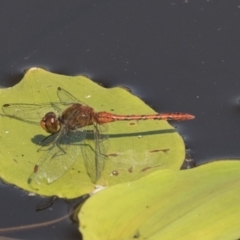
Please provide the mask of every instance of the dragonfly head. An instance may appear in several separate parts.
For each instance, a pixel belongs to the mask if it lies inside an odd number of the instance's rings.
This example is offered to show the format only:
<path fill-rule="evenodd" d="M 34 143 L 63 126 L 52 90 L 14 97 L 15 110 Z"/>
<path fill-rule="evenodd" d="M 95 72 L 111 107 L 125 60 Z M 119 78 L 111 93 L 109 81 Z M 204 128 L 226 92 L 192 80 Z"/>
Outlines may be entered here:
<path fill-rule="evenodd" d="M 43 129 L 47 132 L 50 133 L 54 133 L 58 132 L 60 125 L 59 121 L 55 113 L 51 112 L 47 112 L 49 113 L 46 113 L 44 117 L 41 119 L 40 124 Z"/>

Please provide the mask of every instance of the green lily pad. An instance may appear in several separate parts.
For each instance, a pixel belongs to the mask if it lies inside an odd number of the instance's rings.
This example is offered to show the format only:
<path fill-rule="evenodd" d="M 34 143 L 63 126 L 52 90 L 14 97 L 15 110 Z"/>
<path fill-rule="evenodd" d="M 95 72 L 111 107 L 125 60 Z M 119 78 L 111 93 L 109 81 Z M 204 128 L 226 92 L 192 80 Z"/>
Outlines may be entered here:
<path fill-rule="evenodd" d="M 24 121 L 25 115 L 25 110 L 20 107 L 21 119 L 12 118 L 5 115 L 0 115 L 1 122 L 0 127 L 0 162 L 1 166 L 0 171 L 0 177 L 7 182 L 14 184 L 26 190 L 39 193 L 43 195 L 56 195 L 63 197 L 71 198 L 91 192 L 94 188 L 95 182 L 93 183 L 87 174 L 86 165 L 94 165 L 96 159 L 93 154 L 89 154 L 89 158 L 84 160 L 80 149 L 86 148 L 83 141 L 64 154 L 63 158 L 67 165 L 65 173 L 50 184 L 44 181 L 39 183 L 33 187 L 28 184 L 28 180 L 33 171 L 35 165 L 43 155 L 44 148 L 39 150 L 41 140 L 48 135 L 40 126 L 38 123 L 46 112 L 55 110 L 53 108 L 49 109 L 41 108 L 38 114 L 37 124 L 31 124 L 31 118 L 28 122 Z M 157 170 L 166 168 L 179 169 L 185 156 L 185 147 L 182 139 L 173 127 L 166 121 L 121 121 L 107 124 L 108 128 L 109 139 L 105 145 L 106 152 L 104 153 L 106 158 L 104 169 L 101 173 L 101 178 L 95 183 L 104 186 L 108 186 L 123 182 L 128 182 L 137 179 Z M 55 103 L 59 102 L 57 94 L 57 88 L 60 87 L 70 93 L 82 102 L 92 107 L 97 111 L 105 111 L 117 114 L 152 114 L 155 112 L 142 101 L 122 88 L 117 87 L 109 89 L 104 88 L 83 76 L 70 77 L 51 73 L 39 68 L 32 68 L 25 75 L 22 81 L 12 88 L 0 90 L 0 104 L 19 103 L 36 104 Z M 49 169 L 44 168 L 48 175 L 60 167 L 53 164 L 49 164 Z M 87 148 L 94 149 L 95 147 L 94 141 L 89 138 Z M 79 151 L 79 154 L 72 153 Z M 44 114 L 40 114 L 44 110 Z M 56 151 L 53 155 L 57 155 Z M 74 159 L 70 156 L 74 155 Z"/>
<path fill-rule="evenodd" d="M 218 239 L 239 239 L 240 233 L 239 223 L 240 215 L 239 197 L 240 179 L 240 161 L 220 161 L 211 163 L 189 170 L 182 171 L 164 170 L 160 170 L 150 174 L 147 176 L 135 181 L 116 185 L 102 191 L 90 198 L 83 206 L 79 214 L 79 218 L 81 223 L 80 229 L 85 240 L 106 239 L 112 240 L 143 239 L 159 239 L 163 240 L 182 239 L 186 240 L 199 239 L 209 240 Z"/>

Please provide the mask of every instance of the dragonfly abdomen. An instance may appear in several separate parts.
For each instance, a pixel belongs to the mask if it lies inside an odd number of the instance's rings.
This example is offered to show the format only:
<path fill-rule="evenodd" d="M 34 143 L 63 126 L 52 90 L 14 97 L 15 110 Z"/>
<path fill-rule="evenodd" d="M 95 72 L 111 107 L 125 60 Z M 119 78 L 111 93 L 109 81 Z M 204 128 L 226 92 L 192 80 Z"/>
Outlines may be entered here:
<path fill-rule="evenodd" d="M 100 112 L 95 115 L 96 122 L 99 122 L 97 123 L 102 124 L 115 121 L 122 121 L 141 120 L 173 120 L 178 121 L 189 120 L 194 119 L 194 116 L 186 113 L 177 113 L 179 112 L 173 113 L 163 113 L 144 115 L 119 115 L 113 114 L 106 112 Z"/>

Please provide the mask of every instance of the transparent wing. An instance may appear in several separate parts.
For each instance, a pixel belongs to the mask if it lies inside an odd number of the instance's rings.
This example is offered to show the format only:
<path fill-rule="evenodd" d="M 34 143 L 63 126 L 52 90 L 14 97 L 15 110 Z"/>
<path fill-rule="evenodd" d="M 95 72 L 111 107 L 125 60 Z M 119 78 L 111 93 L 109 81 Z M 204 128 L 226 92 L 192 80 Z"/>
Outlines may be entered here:
<path fill-rule="evenodd" d="M 58 97 L 60 101 L 60 102 L 65 103 L 71 104 L 75 103 L 79 103 L 83 105 L 87 105 L 86 106 L 88 105 L 86 104 L 75 97 L 67 91 L 63 89 L 60 87 L 58 87 L 57 92 Z"/>
<path fill-rule="evenodd" d="M 39 124 L 39 122 L 44 115 L 48 112 L 52 112 L 50 111 L 56 112 L 60 115 L 70 104 L 75 103 L 80 103 L 84 105 L 86 105 L 85 104 L 81 102 L 67 91 L 59 87 L 57 90 L 57 94 L 60 101 L 60 102 L 61 103 L 57 102 L 38 104 L 14 103 L 4 104 L 2 108 L 3 113 L 10 117 L 18 119 L 27 122 L 35 124 Z"/>
<path fill-rule="evenodd" d="M 39 125 L 39 123 L 42 118 L 47 112 L 52 112 L 50 111 L 56 112 L 60 114 L 69 104 L 57 103 L 36 104 L 32 104 L 16 103 L 18 104 L 12 103 L 14 104 L 5 104 L 2 106 L 2 110 L 7 116 L 18 119 L 23 121 L 28 122 Z"/>
<path fill-rule="evenodd" d="M 49 184 L 55 181 L 61 177 L 74 163 L 81 152 L 81 147 L 82 142 L 86 135 L 86 131 L 78 130 L 79 131 L 70 132 L 66 134 L 62 133 L 55 134 L 52 139 L 48 139 L 48 141 L 56 141 L 49 146 L 43 147 L 40 152 L 44 151 L 44 153 L 34 167 L 35 171 L 30 175 L 29 180 L 30 185 L 34 188 L 34 186 L 37 182 L 37 184 L 45 183 Z"/>
<path fill-rule="evenodd" d="M 93 183 L 96 183 L 99 178 L 101 177 L 101 173 L 104 169 L 105 162 L 107 158 L 106 152 L 107 150 L 108 139 L 108 135 L 107 134 L 103 134 L 99 129 L 97 125 L 87 126 L 87 136 L 84 142 L 85 142 L 85 147 L 82 148 L 82 152 L 85 166 L 88 174 L 90 178 Z"/>

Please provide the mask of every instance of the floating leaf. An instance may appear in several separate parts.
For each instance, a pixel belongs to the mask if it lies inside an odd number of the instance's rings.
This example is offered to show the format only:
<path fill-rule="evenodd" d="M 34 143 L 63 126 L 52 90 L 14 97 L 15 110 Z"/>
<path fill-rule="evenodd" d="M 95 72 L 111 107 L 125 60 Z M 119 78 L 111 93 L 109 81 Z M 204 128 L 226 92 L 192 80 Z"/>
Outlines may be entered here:
<path fill-rule="evenodd" d="M 106 156 L 105 166 L 97 185 L 108 186 L 137 179 L 157 170 L 166 168 L 179 169 L 185 156 L 185 149 L 182 139 L 172 126 L 165 121 L 126 121 L 107 124 L 109 137 Z M 40 183 L 37 188 L 31 188 L 27 182 L 29 177 L 33 171 L 34 166 L 42 156 L 43 152 L 38 150 L 41 145 L 40 143 L 48 134 L 38 125 L 31 124 L 31 121 L 26 122 L 0 115 L 1 122 L 0 127 L 0 162 L 1 166 L 0 171 L 0 176 L 6 181 L 29 191 L 37 192 L 43 195 L 56 195 L 71 198 L 90 192 L 94 189 L 94 185 L 91 181 L 87 173 L 86 168 L 87 163 L 79 153 L 71 168 L 61 177 L 51 184 Z M 32 68 L 25 75 L 22 81 L 12 88 L 0 90 L 0 104 L 17 103 L 40 104 L 52 102 L 56 103 L 60 101 L 57 96 L 57 88 L 60 87 L 66 90 L 82 102 L 92 107 L 97 111 L 105 111 L 118 114 L 151 114 L 155 112 L 135 96 L 123 89 L 118 87 L 109 89 L 104 88 L 93 82 L 87 78 L 82 76 L 72 77 L 54 74 L 38 68 Z M 39 122 L 42 117 L 41 113 L 50 111 L 46 109 L 41 109 L 39 116 Z M 95 145 L 91 139 L 89 148 L 94 149 Z M 70 153 L 66 153 L 66 162 L 69 157 Z M 89 158 L 90 162 L 96 159 Z"/>
<path fill-rule="evenodd" d="M 240 215 L 239 197 L 240 179 L 240 161 L 220 161 L 211 163 L 189 170 L 180 171 L 168 170 L 160 170 L 150 174 L 147 176 L 135 181 L 116 185 L 104 190 L 90 198 L 83 206 L 79 214 L 79 218 L 81 223 L 80 228 L 85 240 L 105 239 L 112 240 L 143 239 L 159 239 L 163 240 L 180 239 L 188 240 L 197 239 L 211 240 L 214 239 L 239 239 L 240 233 L 239 223 Z"/>

